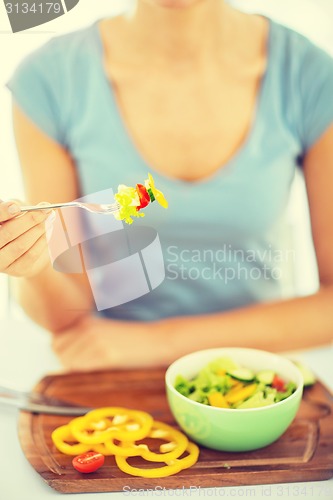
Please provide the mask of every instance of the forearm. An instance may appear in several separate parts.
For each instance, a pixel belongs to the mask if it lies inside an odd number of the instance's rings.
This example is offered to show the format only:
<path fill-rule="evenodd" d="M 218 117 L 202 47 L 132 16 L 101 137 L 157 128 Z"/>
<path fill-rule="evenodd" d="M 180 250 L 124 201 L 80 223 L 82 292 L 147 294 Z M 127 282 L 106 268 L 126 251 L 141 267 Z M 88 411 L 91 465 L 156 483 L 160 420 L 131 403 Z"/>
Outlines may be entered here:
<path fill-rule="evenodd" d="M 257 348 L 273 351 L 283 351 L 306 348 L 329 343 L 333 340 L 333 316 L 331 312 L 333 303 L 333 288 L 327 288 L 312 296 L 267 304 L 262 304 L 229 312 L 209 315 L 174 318 L 148 323 L 138 323 L 117 321 L 90 316 L 54 336 L 54 348 L 64 366 L 68 369 L 132 368 L 139 367 L 166 366 L 182 355 L 198 350 L 216 347 L 238 346 Z"/>
<path fill-rule="evenodd" d="M 80 286 L 75 277 L 71 275 L 58 272 L 49 264 L 45 269 L 36 276 L 31 278 L 15 278 L 15 293 L 19 303 L 28 315 L 36 322 L 45 328 L 53 332 L 61 331 L 77 323 L 90 312 L 92 307 L 90 294 L 87 293 L 86 287 Z"/>
<path fill-rule="evenodd" d="M 221 346 L 236 346 L 259 348 L 274 351 L 285 351 L 312 347 L 329 343 L 333 341 L 333 286 L 321 290 L 317 293 L 310 296 L 271 303 L 261 304 L 224 313 L 202 316 L 176 318 L 164 320 L 160 322 L 163 337 L 168 339 L 168 344 L 177 357 L 191 351 Z"/>

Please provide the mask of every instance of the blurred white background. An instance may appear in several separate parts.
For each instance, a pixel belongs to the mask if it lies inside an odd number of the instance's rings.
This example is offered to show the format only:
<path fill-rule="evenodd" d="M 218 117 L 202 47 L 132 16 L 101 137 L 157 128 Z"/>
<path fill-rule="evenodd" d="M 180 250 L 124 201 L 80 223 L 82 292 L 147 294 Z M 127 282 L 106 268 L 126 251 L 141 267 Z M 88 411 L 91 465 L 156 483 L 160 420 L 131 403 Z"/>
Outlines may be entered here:
<path fill-rule="evenodd" d="M 99 18 L 113 15 L 127 9 L 132 0 L 80 0 L 79 4 L 67 14 L 42 26 L 20 33 L 12 34 L 3 3 L 0 6 L 0 54 L 1 58 L 0 69 L 0 175 L 0 199 L 16 198 L 24 199 L 23 189 L 12 131 L 10 95 L 5 86 L 6 82 L 19 62 L 29 53 L 46 42 L 49 38 L 87 25 Z M 333 0 L 230 0 L 232 4 L 244 10 L 263 13 L 287 25 L 304 34 L 333 55 Z M 295 185 L 290 208 L 290 226 L 296 226 L 296 238 L 302 245 L 303 260 L 296 263 L 296 270 L 299 293 L 308 293 L 316 287 L 317 279 L 314 262 L 313 250 L 310 243 L 306 201 L 303 182 L 299 178 Z M 0 318 L 8 314 L 8 291 L 7 280 L 4 275 L 0 275 Z"/>

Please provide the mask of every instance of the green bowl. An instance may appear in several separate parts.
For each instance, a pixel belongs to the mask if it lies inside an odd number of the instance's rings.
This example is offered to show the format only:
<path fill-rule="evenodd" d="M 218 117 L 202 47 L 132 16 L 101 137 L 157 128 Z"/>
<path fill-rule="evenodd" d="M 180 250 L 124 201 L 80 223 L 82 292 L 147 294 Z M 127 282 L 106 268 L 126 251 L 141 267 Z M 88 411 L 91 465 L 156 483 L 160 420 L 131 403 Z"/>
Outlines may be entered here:
<path fill-rule="evenodd" d="M 216 348 L 192 353 L 181 358 L 172 363 L 167 370 L 165 378 L 168 402 L 172 413 L 177 422 L 190 439 L 208 448 L 224 451 L 240 452 L 258 449 L 266 446 L 277 440 L 286 430 L 293 420 L 297 412 L 301 401 L 303 388 L 303 378 L 299 370 L 291 361 L 284 357 L 273 353 L 254 349 L 240 348 Z M 272 405 L 258 408 L 244 409 L 227 409 L 214 407 L 195 402 L 179 393 L 174 387 L 175 380 L 178 374 L 188 378 L 193 378 L 206 364 L 220 357 L 229 357 L 239 364 L 256 372 L 267 369 L 275 371 L 286 381 L 293 381 L 297 386 L 296 391 L 286 399 Z"/>

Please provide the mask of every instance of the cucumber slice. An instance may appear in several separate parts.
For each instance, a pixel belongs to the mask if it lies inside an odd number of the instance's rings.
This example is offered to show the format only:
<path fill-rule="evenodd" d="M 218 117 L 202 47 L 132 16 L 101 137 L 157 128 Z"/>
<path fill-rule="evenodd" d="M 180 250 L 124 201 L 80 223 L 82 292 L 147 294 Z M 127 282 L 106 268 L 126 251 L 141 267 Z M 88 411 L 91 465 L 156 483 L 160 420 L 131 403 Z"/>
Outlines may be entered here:
<path fill-rule="evenodd" d="M 253 381 L 255 377 L 254 372 L 248 369 L 244 368 L 238 368 L 233 370 L 227 371 L 228 374 L 233 378 L 240 381 L 247 382 Z"/>
<path fill-rule="evenodd" d="M 149 189 L 148 187 L 147 191 L 150 197 L 151 202 L 155 201 L 155 198 L 153 193 L 150 187 Z"/>
<path fill-rule="evenodd" d="M 243 409 L 256 408 L 267 406 L 274 404 L 274 397 L 265 398 L 264 393 L 261 391 L 256 393 L 236 407 L 239 409 Z"/>
<path fill-rule="evenodd" d="M 272 384 L 275 374 L 275 372 L 271 370 L 262 370 L 256 374 L 256 379 L 260 382 L 265 383 L 263 384 L 268 385 Z"/>

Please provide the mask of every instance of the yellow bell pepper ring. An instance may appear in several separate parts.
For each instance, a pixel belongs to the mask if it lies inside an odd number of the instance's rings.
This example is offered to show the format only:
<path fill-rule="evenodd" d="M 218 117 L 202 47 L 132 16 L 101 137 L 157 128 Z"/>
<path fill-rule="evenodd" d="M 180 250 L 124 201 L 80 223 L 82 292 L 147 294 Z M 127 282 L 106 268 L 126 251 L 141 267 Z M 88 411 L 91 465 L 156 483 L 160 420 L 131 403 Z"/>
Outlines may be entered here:
<path fill-rule="evenodd" d="M 100 444 L 91 445 L 90 448 L 91 451 L 94 451 L 101 454 L 105 456 L 110 456 L 114 454 L 109 450 L 106 447 L 104 443 L 100 443 Z"/>
<path fill-rule="evenodd" d="M 148 478 L 158 478 L 170 476 L 190 467 L 197 462 L 199 455 L 199 448 L 193 442 L 189 442 L 186 450 L 188 454 L 185 458 L 168 461 L 164 467 L 144 468 L 143 469 L 129 465 L 127 461 L 127 457 L 116 455 L 115 458 L 117 464 L 120 470 L 130 475 Z"/>
<path fill-rule="evenodd" d="M 79 455 L 87 452 L 91 450 L 91 446 L 86 444 L 80 443 L 75 443 L 76 440 L 72 434 L 68 425 L 64 425 L 55 429 L 51 434 L 51 438 L 56 448 L 63 453 L 69 455 Z"/>
<path fill-rule="evenodd" d="M 70 429 L 73 435 L 79 442 L 92 445 L 106 443 L 104 442 L 113 438 L 123 441 L 135 441 L 145 438 L 148 434 L 153 424 L 153 420 L 152 416 L 145 412 L 136 410 L 130 410 L 125 408 L 115 407 L 105 407 L 88 412 L 85 416 L 76 418 L 69 423 Z M 92 424 L 97 424 L 106 419 L 111 420 L 111 425 L 103 430 L 91 430 Z"/>
<path fill-rule="evenodd" d="M 140 456 L 148 461 L 157 462 L 167 462 L 175 459 L 181 456 L 187 448 L 188 444 L 188 439 L 184 434 L 170 426 L 162 422 L 154 421 L 152 428 L 147 437 L 155 439 L 160 439 L 167 442 L 160 446 L 160 453 L 152 452 L 146 444 L 140 444 L 138 445 L 133 442 L 127 442 L 121 441 L 119 445 L 115 443 L 115 438 L 105 442 L 105 446 L 112 454 L 125 457 Z"/>

